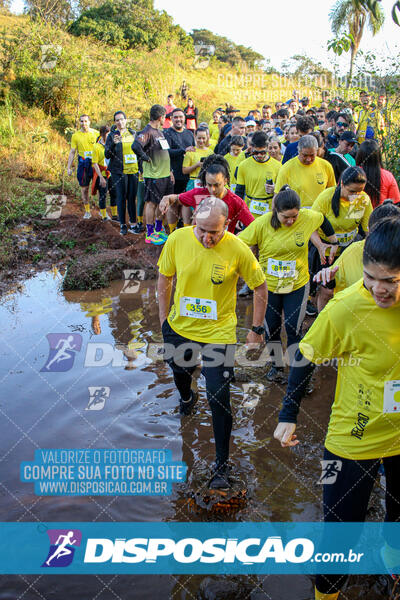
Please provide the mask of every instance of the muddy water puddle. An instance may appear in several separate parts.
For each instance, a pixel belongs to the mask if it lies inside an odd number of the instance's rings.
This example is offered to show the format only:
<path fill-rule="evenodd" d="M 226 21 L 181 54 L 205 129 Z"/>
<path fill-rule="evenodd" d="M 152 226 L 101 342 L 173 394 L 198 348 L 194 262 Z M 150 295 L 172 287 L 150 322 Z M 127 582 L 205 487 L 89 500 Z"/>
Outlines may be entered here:
<path fill-rule="evenodd" d="M 127 284 L 116 280 L 109 289 L 86 292 L 60 292 L 61 275 L 56 271 L 35 276 L 2 298 L 0 304 L 1 331 L 2 431 L 0 446 L 2 481 L 0 497 L 0 521 L 213 521 L 218 519 L 244 521 L 321 521 L 320 458 L 335 385 L 335 374 L 332 368 L 321 368 L 315 375 L 315 391 L 305 399 L 298 434 L 303 444 L 291 451 L 280 447 L 272 437 L 285 388 L 266 382 L 265 368 L 243 369 L 251 373 L 250 381 L 235 381 L 231 391 L 234 421 L 231 449 L 231 466 L 246 498 L 231 509 L 215 511 L 196 500 L 196 494 L 205 488 L 214 454 L 211 420 L 202 375 L 197 381 L 200 398 L 196 414 L 182 418 L 177 410 L 178 397 L 169 368 L 148 350 L 161 340 L 154 281 L 139 281 L 134 290 L 123 291 Z M 189 469 L 186 483 L 174 484 L 172 496 L 134 496 L 58 497 L 35 496 L 33 484 L 20 482 L 20 462 L 33 460 L 35 450 L 43 448 L 169 449 L 175 461 L 184 461 Z M 308 576 L 118 576 L 52 576 L 51 593 L 48 578 L 39 576 L 0 577 L 0 598 L 69 598 L 73 600 L 107 598 L 235 598 L 305 600 L 312 597 L 312 581 Z M 362 598 L 367 590 L 371 599 L 385 597 L 376 578 L 354 579 L 346 592 L 346 598 Z M 58 368 L 57 358 L 49 368 L 49 345 L 58 339 L 69 340 L 69 367 Z M 238 333 L 240 342 L 244 341 L 247 328 L 251 325 L 251 301 L 238 302 Z M 374 584 L 381 595 L 373 595 Z"/>

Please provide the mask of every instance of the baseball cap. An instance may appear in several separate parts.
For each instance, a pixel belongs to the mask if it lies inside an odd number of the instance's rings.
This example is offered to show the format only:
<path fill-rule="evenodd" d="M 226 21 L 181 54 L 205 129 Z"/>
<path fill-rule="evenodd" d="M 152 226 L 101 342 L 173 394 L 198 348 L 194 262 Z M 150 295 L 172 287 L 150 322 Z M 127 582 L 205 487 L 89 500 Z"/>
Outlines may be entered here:
<path fill-rule="evenodd" d="M 340 135 L 339 139 L 342 141 L 346 141 L 350 143 L 356 143 L 357 141 L 357 140 L 353 132 L 349 131 L 346 131 Z"/>
<path fill-rule="evenodd" d="M 257 126 L 256 121 L 252 120 L 248 120 L 248 122 L 247 120 L 245 124 L 246 128 L 248 126 Z"/>

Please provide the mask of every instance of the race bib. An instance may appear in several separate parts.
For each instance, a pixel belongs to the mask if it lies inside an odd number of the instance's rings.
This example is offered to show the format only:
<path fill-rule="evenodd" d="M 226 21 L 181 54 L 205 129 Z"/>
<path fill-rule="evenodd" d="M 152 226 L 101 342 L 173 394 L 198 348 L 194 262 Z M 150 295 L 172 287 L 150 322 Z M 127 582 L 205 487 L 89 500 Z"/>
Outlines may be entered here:
<path fill-rule="evenodd" d="M 137 162 L 137 159 L 136 154 L 125 154 L 124 156 L 124 160 L 125 164 L 132 164 Z"/>
<path fill-rule="evenodd" d="M 384 392 L 383 413 L 400 414 L 400 380 L 393 380 L 391 381 L 386 381 L 384 385 Z"/>
<path fill-rule="evenodd" d="M 339 246 L 343 247 L 347 247 L 354 239 L 357 234 L 357 229 L 354 230 L 349 232 L 343 233 L 336 233 L 337 241 L 338 239 Z"/>
<path fill-rule="evenodd" d="M 92 151 L 84 151 L 84 159 L 90 158 L 91 160 L 92 156 Z"/>
<path fill-rule="evenodd" d="M 159 141 L 162 149 L 164 150 L 168 150 L 170 147 L 167 140 L 164 138 L 159 138 Z"/>
<path fill-rule="evenodd" d="M 296 261 L 281 261 L 270 258 L 268 258 L 268 264 L 267 273 L 272 276 L 280 278 L 294 278 L 296 274 Z"/>
<path fill-rule="evenodd" d="M 200 319 L 204 319 L 217 320 L 217 304 L 215 300 L 211 300 L 192 297 L 181 297 L 180 302 L 180 316 L 193 318 Z"/>
<path fill-rule="evenodd" d="M 265 201 L 259 200 L 251 200 L 249 208 L 250 212 L 255 214 L 262 215 L 268 212 L 269 210 L 269 203 Z"/>
<path fill-rule="evenodd" d="M 194 188 L 201 188 L 202 186 L 200 179 L 195 179 L 194 182 Z"/>

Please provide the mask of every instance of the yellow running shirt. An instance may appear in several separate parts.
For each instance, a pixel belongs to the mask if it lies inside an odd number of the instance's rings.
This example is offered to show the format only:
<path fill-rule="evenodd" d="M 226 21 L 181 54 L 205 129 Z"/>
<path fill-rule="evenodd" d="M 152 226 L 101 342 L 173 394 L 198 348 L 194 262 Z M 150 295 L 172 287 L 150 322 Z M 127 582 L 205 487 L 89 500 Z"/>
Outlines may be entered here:
<path fill-rule="evenodd" d="M 369 217 L 372 211 L 372 205 L 369 196 L 364 192 L 357 194 L 357 198 L 351 203 L 347 200 L 343 198 L 340 199 L 339 217 L 335 216 L 331 205 L 331 201 L 337 187 L 333 187 L 325 190 L 318 196 L 312 206 L 313 210 L 321 212 L 330 222 L 336 234 L 339 245 L 338 252 L 349 245 L 353 242 L 358 232 L 358 228 L 360 223 L 366 233 L 368 230 L 368 223 Z M 323 240 L 324 236 L 322 231 L 319 231 L 319 235 Z"/>
<path fill-rule="evenodd" d="M 291 227 L 281 225 L 276 231 L 271 224 L 272 212 L 265 215 L 255 220 L 237 236 L 249 246 L 257 245 L 259 249 L 259 262 L 265 274 L 269 291 L 277 293 L 287 293 L 299 289 L 309 281 L 308 258 L 308 244 L 311 234 L 319 228 L 323 221 L 323 215 L 313 210 L 300 209 L 297 219 Z"/>
<path fill-rule="evenodd" d="M 284 184 L 288 184 L 300 196 L 302 208 L 311 208 L 315 200 L 321 192 L 327 188 L 335 186 L 336 184 L 334 172 L 332 166 L 325 160 L 317 156 L 311 165 L 303 165 L 297 156 L 282 165 L 276 182 L 275 189 L 277 194 Z"/>
<path fill-rule="evenodd" d="M 86 132 L 79 130 L 72 135 L 71 142 L 71 149 L 75 149 L 78 155 L 84 159 L 88 158 L 92 158 L 92 154 L 94 145 L 96 141 L 100 134 L 97 130 L 91 128 Z"/>
<path fill-rule="evenodd" d="M 317 364 L 338 357 L 338 370 L 336 390 L 325 444 L 328 450 L 341 457 L 355 460 L 380 458 L 400 454 L 400 304 L 385 309 L 378 307 L 361 280 L 334 296 L 317 318 L 300 343 L 300 350 L 305 357 Z"/>
<path fill-rule="evenodd" d="M 245 154 L 242 150 L 238 156 L 233 156 L 228 152 L 224 157 L 227 161 L 229 166 L 230 176 L 230 188 L 233 193 L 236 187 L 236 183 L 237 183 L 235 175 L 236 170 L 241 162 L 245 161 Z"/>
<path fill-rule="evenodd" d="M 182 167 L 190 167 L 197 163 L 202 158 L 213 154 L 213 150 L 210 147 L 202 149 L 196 148 L 196 150 L 192 152 L 186 152 L 184 157 Z M 200 167 L 199 167 L 193 171 L 189 174 L 190 179 L 197 179 L 200 172 Z"/>
<path fill-rule="evenodd" d="M 218 141 L 210 137 L 209 141 L 208 142 L 208 147 L 214 152 L 215 147 Z"/>
<path fill-rule="evenodd" d="M 92 163 L 95 163 L 101 166 L 105 167 L 105 150 L 104 145 L 99 142 L 98 142 L 93 146 L 92 159 Z"/>
<path fill-rule="evenodd" d="M 132 144 L 135 138 L 127 129 L 122 135 L 123 163 L 123 170 L 124 174 L 136 174 L 138 171 L 138 165 L 137 158 L 136 154 L 132 151 Z"/>
<path fill-rule="evenodd" d="M 240 163 L 237 172 L 237 185 L 245 185 L 246 201 L 252 214 L 256 218 L 268 212 L 271 208 L 269 200 L 273 198 L 273 194 L 267 194 L 265 190 L 266 179 L 270 179 L 275 183 L 277 179 L 279 170 L 283 166 L 277 161 L 270 156 L 264 163 L 257 162 L 253 157 L 249 157 Z"/>
<path fill-rule="evenodd" d="M 220 132 L 218 127 L 218 123 L 214 123 L 212 119 L 210 122 L 209 120 L 209 128 L 210 136 L 215 142 L 215 144 L 218 140 Z"/>
<path fill-rule="evenodd" d="M 363 252 L 365 240 L 362 240 L 357 242 L 352 243 L 349 247 L 345 249 L 336 261 L 334 266 L 339 268 L 335 275 L 335 285 L 334 292 L 336 293 L 349 287 L 363 277 Z"/>
<path fill-rule="evenodd" d="M 252 290 L 266 281 L 262 269 L 250 249 L 244 243 L 228 231 L 214 248 L 206 249 L 197 239 L 194 233 L 194 227 L 186 227 L 174 231 L 167 239 L 158 262 L 159 272 L 167 277 L 176 276 L 176 286 L 173 305 L 168 316 L 168 321 L 173 330 L 180 335 L 191 340 L 205 343 L 236 344 L 236 288 L 238 277 L 242 277 Z"/>

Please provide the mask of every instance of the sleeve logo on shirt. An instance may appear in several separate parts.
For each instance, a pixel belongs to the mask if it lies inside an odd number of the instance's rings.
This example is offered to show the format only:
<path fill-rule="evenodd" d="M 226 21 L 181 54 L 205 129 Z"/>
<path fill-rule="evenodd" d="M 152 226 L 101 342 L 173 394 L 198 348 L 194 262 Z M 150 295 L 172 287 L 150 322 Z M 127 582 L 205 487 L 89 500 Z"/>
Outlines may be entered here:
<path fill-rule="evenodd" d="M 294 237 L 296 246 L 300 247 L 304 246 L 305 241 L 304 238 L 304 233 L 302 232 L 295 232 Z"/>
<path fill-rule="evenodd" d="M 216 285 L 222 284 L 225 278 L 225 266 L 221 265 L 214 264 L 212 267 L 211 278 L 212 283 Z"/>

